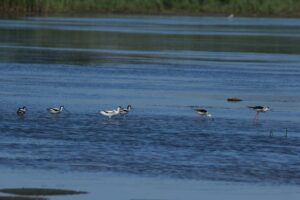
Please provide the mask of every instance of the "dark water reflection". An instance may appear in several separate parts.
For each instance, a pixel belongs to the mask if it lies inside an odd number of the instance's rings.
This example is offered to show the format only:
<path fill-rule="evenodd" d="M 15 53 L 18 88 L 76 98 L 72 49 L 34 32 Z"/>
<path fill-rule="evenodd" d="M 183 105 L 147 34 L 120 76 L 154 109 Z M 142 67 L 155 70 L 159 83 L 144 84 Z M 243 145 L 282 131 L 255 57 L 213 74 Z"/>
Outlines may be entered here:
<path fill-rule="evenodd" d="M 278 19 L 238 18 L 230 20 L 223 18 L 182 17 L 101 17 L 81 17 L 43 17 L 8 20 L 0 20 L 0 167 L 88 171 L 107 171 L 138 174 L 149 176 L 165 176 L 188 179 L 201 179 L 254 182 L 292 183 L 299 184 L 300 176 L 299 159 L 300 75 L 299 41 L 300 23 L 299 19 Z M 97 111 L 133 104 L 133 111 L 127 116 L 109 120 L 101 117 Z M 273 111 L 261 115 L 258 123 L 253 123 L 254 111 L 247 109 L 248 105 L 269 105 Z M 203 106 L 213 114 L 214 120 L 203 120 L 191 109 L 195 106 Z M 63 105 L 71 111 L 58 116 L 48 115 L 46 107 Z M 25 118 L 18 118 L 15 114 L 16 108 L 25 105 L 29 108 Z M 244 99 L 239 103 L 229 103 L 225 100 L 233 95 Z M 284 135 L 288 128 L 288 138 Z"/>

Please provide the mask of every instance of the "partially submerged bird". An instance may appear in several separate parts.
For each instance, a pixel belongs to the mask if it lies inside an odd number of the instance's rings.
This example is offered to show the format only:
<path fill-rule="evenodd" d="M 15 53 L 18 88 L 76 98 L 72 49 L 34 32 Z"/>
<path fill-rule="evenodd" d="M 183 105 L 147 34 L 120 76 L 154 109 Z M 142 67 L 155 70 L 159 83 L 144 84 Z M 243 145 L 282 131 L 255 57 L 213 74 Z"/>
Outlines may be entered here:
<path fill-rule="evenodd" d="M 121 107 L 120 106 L 115 110 L 116 109 L 112 110 L 100 111 L 100 115 L 101 114 L 104 116 L 106 116 L 110 118 L 112 117 L 120 114 Z"/>
<path fill-rule="evenodd" d="M 27 110 L 25 106 L 18 108 L 16 113 L 17 113 L 18 116 L 21 116 L 25 115 Z"/>
<path fill-rule="evenodd" d="M 128 105 L 127 108 L 124 108 L 120 107 L 120 113 L 121 115 L 125 115 L 129 113 L 131 110 L 132 106 L 130 105 Z"/>
<path fill-rule="evenodd" d="M 248 106 L 248 108 L 250 108 L 256 111 L 256 114 L 254 120 L 257 120 L 259 116 L 259 113 L 264 112 L 266 112 L 270 110 L 270 108 L 266 106 Z"/>
<path fill-rule="evenodd" d="M 206 109 L 200 108 L 196 108 L 198 109 L 194 109 L 198 114 L 204 117 L 208 117 L 211 118 L 212 116 Z"/>
<path fill-rule="evenodd" d="M 59 108 L 55 107 L 54 108 L 50 108 L 46 109 L 49 110 L 47 111 L 53 114 L 57 114 L 61 113 L 64 109 L 64 106 L 60 106 Z"/>

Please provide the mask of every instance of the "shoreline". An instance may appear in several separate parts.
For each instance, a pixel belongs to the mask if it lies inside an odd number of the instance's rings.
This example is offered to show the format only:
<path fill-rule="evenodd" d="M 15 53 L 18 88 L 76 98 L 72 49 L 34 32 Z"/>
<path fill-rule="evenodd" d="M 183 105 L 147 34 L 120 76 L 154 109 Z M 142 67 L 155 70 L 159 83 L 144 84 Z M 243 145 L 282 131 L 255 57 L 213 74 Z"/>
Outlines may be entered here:
<path fill-rule="evenodd" d="M 0 188 L 17 187 L 45 187 L 63 189 L 72 189 L 86 191 L 89 193 L 76 196 L 56 196 L 48 199 L 79 199 L 83 200 L 100 199 L 118 200 L 121 199 L 127 200 L 138 199 L 184 200 L 184 199 L 193 200 L 197 200 L 200 198 L 214 200 L 223 199 L 240 200 L 238 199 L 249 200 L 257 199 L 260 200 L 270 199 L 275 200 L 280 200 L 284 199 L 295 200 L 299 198 L 300 192 L 300 187 L 293 185 L 273 185 L 229 182 L 213 181 L 200 181 L 181 179 L 143 177 L 132 175 L 112 173 L 70 172 L 65 173 L 54 171 L 32 170 L 1 169 L 2 172 L 0 176 L 2 182 L 0 182 Z"/>
<path fill-rule="evenodd" d="M 182 12 L 178 13 L 174 12 L 161 13 L 159 12 L 147 13 L 125 12 L 63 12 L 41 13 L 30 13 L 32 12 L 26 13 L 6 13 L 0 12 L 0 18 L 9 18 L 30 17 L 54 17 L 59 16 L 70 17 L 75 16 L 73 17 L 84 16 L 163 16 L 161 17 L 166 16 L 166 17 L 171 16 L 194 17 L 228 17 L 232 14 L 235 16 L 233 18 L 237 17 L 250 18 L 293 18 L 297 19 L 300 18 L 300 14 L 294 15 L 279 15 L 257 14 L 245 14 L 225 13 L 214 13 L 208 12 L 196 13 Z"/>
<path fill-rule="evenodd" d="M 29 15 L 31 14 L 25 15 L 11 15 L 1 14 L 0 12 L 0 19 L 16 19 L 21 18 L 40 17 L 44 17 L 49 18 L 54 17 L 65 17 L 69 18 L 76 17 L 93 17 L 97 18 L 106 17 L 116 17 L 120 16 L 129 17 L 185 17 L 214 18 L 228 18 L 229 20 L 233 20 L 236 18 L 242 18 L 273 19 L 300 19 L 300 16 L 284 16 L 264 15 L 236 15 L 232 18 L 229 17 L 229 15 L 221 14 L 213 14 L 209 13 L 205 14 L 172 14 L 174 13 L 166 14 L 138 14 L 130 13 L 132 14 L 118 13 L 63 13 L 43 14 L 39 14 L 33 15 L 35 14 Z"/>

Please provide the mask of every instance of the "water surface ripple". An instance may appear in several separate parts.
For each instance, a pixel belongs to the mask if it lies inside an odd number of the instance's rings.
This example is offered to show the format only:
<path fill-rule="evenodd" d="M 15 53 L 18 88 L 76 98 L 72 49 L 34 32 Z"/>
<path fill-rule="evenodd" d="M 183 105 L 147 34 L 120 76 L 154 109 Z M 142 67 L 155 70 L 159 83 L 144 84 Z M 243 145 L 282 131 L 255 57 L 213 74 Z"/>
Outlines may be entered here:
<path fill-rule="evenodd" d="M 216 180 L 289 184 L 300 184 L 300 127 L 299 123 L 300 111 L 300 56 L 300 19 L 235 18 L 207 17 L 102 16 L 84 17 L 32 17 L 0 20 L 0 168 L 47 169 L 63 171 L 130 173 L 145 176 L 181 178 L 179 179 Z M 100 116 L 99 110 L 111 109 L 129 104 L 133 105 L 133 110 L 128 116 L 109 119 Z M 255 112 L 246 107 L 252 105 L 269 105 L 273 111 L 261 114 L 258 122 L 253 122 Z M 46 107 L 64 105 L 69 111 L 55 117 L 46 112 Z M 213 120 L 203 119 L 192 110 L 197 106 L 207 108 L 213 116 Z M 15 115 L 16 108 L 27 105 L 28 111 L 25 117 L 21 118 Z M 241 97 L 244 101 L 237 103 L 230 103 L 225 100 L 233 96 Z"/>

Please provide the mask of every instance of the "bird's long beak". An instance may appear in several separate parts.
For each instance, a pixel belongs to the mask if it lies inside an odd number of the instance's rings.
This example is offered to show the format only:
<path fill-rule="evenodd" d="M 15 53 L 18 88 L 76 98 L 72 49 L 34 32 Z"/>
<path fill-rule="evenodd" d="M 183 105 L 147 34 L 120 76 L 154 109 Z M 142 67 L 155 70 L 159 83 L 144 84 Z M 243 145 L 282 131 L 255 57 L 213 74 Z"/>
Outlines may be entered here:
<path fill-rule="evenodd" d="M 69 109 L 64 108 L 64 110 L 69 113 L 71 112 L 68 110 Z"/>

